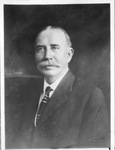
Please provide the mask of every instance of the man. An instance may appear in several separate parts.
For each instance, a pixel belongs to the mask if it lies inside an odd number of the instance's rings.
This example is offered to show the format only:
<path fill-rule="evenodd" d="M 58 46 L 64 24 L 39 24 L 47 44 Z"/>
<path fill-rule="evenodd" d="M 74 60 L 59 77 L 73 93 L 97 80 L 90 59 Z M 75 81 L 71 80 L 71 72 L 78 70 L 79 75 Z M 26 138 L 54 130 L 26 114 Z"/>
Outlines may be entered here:
<path fill-rule="evenodd" d="M 65 148 L 88 147 L 109 147 L 108 133 L 109 125 L 108 116 L 104 100 L 104 97 L 100 89 L 91 84 L 89 84 L 78 78 L 73 75 L 69 68 L 69 63 L 71 60 L 74 53 L 70 39 L 68 34 L 61 28 L 48 26 L 38 34 L 35 44 L 35 59 L 38 70 L 44 75 L 44 79 L 37 79 L 29 80 L 29 82 L 22 87 L 20 94 L 20 99 L 16 108 L 14 108 L 13 113 L 17 117 L 12 117 L 15 123 L 14 129 L 15 133 L 10 143 L 13 143 L 8 147 L 19 148 Z M 27 94 L 24 95 L 25 90 Z"/>

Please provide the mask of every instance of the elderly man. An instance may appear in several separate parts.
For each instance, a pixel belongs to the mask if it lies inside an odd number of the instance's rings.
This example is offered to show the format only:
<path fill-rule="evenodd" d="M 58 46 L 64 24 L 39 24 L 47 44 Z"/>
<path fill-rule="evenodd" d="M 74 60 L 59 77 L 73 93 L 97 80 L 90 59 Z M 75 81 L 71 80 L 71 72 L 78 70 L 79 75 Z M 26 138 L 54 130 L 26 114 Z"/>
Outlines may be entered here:
<path fill-rule="evenodd" d="M 35 46 L 35 59 L 38 70 L 44 75 L 44 79 L 35 79 L 29 80 L 29 82 L 22 87 L 22 91 L 24 91 L 20 93 L 20 99 L 22 99 L 18 108 L 18 111 L 16 111 L 17 117 L 15 121 L 15 138 L 10 147 L 19 148 L 66 148 L 89 147 L 108 147 L 109 145 L 108 135 L 109 131 L 109 125 L 108 116 L 105 104 L 104 97 L 100 89 L 91 84 L 87 83 L 79 78 L 75 77 L 69 68 L 69 63 L 71 60 L 74 53 L 71 42 L 69 36 L 66 31 L 59 27 L 54 27 L 48 26 L 39 33 L 36 39 Z M 24 97 L 25 90 L 27 92 Z"/>

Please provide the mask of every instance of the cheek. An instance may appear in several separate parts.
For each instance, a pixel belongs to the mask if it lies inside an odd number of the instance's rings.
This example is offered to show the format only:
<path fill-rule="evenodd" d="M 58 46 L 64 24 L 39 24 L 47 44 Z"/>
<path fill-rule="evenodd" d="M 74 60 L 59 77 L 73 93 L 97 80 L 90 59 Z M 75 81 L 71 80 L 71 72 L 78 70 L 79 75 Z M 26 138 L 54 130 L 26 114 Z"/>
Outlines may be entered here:
<path fill-rule="evenodd" d="M 63 64 L 68 62 L 68 58 L 67 53 L 61 53 L 55 56 L 58 56 L 54 59 L 58 60 L 56 61 L 62 64 Z"/>
<path fill-rule="evenodd" d="M 43 54 L 37 53 L 36 52 L 35 57 L 36 62 L 38 62 L 42 60 L 43 58 Z"/>

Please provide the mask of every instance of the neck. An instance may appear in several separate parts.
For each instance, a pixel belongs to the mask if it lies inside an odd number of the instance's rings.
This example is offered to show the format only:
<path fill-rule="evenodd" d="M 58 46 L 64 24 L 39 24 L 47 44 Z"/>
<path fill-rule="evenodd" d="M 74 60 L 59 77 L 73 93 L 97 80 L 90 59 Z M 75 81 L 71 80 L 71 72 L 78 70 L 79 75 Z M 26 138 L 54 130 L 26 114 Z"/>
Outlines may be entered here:
<path fill-rule="evenodd" d="M 45 79 L 49 85 L 56 81 L 56 78 L 54 77 L 45 77 Z"/>

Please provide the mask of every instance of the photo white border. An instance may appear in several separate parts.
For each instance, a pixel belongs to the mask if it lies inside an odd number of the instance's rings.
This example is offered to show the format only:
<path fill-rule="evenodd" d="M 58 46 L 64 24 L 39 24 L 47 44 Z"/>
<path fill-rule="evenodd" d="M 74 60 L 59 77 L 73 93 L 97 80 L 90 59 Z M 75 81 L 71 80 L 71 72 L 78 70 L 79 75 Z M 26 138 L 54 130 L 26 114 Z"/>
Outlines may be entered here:
<path fill-rule="evenodd" d="M 1 66 L 0 65 L 1 73 L 0 71 L 1 75 L 1 82 L 0 80 L 1 84 L 1 88 L 0 86 L 1 90 L 1 100 L 0 98 L 1 102 L 1 142 L 0 140 L 1 144 L 1 150 L 5 150 L 5 109 L 4 109 L 5 107 L 4 102 L 5 104 L 4 91 L 4 23 L 3 14 L 4 16 L 3 11 L 3 5 L 1 1 L 0 3 L 0 23 L 1 21 L 0 28 L 0 59 L 1 57 L 0 61 L 1 60 L 0 64 Z"/>
<path fill-rule="evenodd" d="M 1 1 L 5 4 L 29 4 L 27 5 L 31 4 L 29 5 L 34 4 L 45 4 L 43 5 L 50 4 L 89 4 L 94 3 L 92 4 L 99 3 L 113 3 L 111 2 L 115 0 L 65 0 L 67 1 L 63 0 L 3 0 Z"/>
<path fill-rule="evenodd" d="M 111 42 L 110 49 L 111 49 L 110 54 L 110 81 L 111 89 L 110 87 L 111 92 L 110 96 L 111 98 L 110 103 L 111 119 L 110 117 L 111 122 L 110 135 L 110 149 L 113 150 L 115 149 L 115 137 L 114 139 L 115 133 L 115 109 L 114 111 L 115 103 L 114 104 L 115 96 L 115 85 L 114 77 L 115 79 L 114 70 L 115 72 L 114 60 L 115 56 L 114 51 L 114 45 L 115 41 L 114 36 L 114 30 L 115 26 L 114 21 L 114 10 L 115 6 L 114 4 L 114 0 L 1 0 L 0 3 L 0 41 L 0 56 L 1 64 L 0 62 L 1 68 L 1 150 L 5 150 L 5 113 L 5 109 L 4 102 L 5 104 L 4 93 L 5 93 L 4 88 L 4 50 L 4 8 L 4 4 L 19 5 L 32 5 L 36 4 L 38 5 L 57 4 L 101 4 L 106 3 L 110 4 L 110 44 Z M 105 150 L 109 148 L 107 148 L 90 148 L 90 150 Z M 78 150 L 84 150 L 84 148 L 75 148 Z M 89 148 L 85 148 L 85 150 L 89 150 Z"/>
<path fill-rule="evenodd" d="M 115 81 L 115 73 L 114 75 L 115 71 L 115 65 L 114 67 L 115 63 L 115 60 L 114 62 L 115 56 L 114 50 L 115 43 L 114 45 L 115 39 L 114 40 L 115 31 L 114 33 L 115 28 L 114 15 L 115 11 L 114 13 L 115 4 L 114 6 L 114 1 L 112 1 L 110 5 L 110 44 L 111 42 L 110 48 L 111 52 L 110 50 L 110 86 L 111 84 L 110 88 L 111 86 L 110 91 L 111 91 L 110 96 L 110 109 L 111 113 L 109 114 L 111 114 L 110 123 L 111 123 L 110 130 L 110 143 L 111 141 L 110 145 L 111 143 L 110 148 L 111 150 L 115 149 L 115 109 L 114 111 L 115 105 L 114 101 L 115 99 L 115 85 L 114 87 Z"/>

